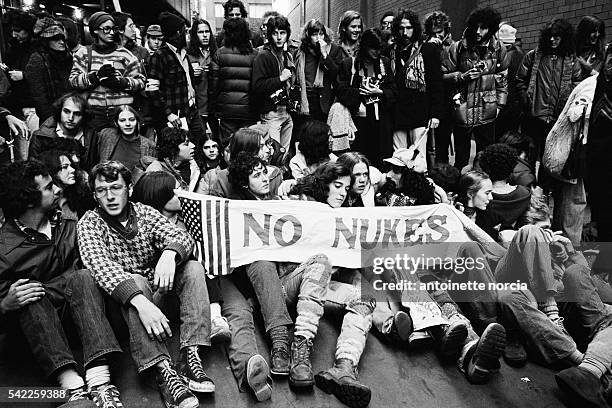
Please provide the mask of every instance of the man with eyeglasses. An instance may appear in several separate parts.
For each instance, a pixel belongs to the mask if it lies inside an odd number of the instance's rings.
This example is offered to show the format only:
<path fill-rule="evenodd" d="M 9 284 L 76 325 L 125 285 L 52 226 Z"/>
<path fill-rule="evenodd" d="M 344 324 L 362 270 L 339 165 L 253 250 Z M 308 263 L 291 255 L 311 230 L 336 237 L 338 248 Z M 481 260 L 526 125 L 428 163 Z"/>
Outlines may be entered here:
<path fill-rule="evenodd" d="M 131 105 L 134 101 L 134 96 L 144 89 L 146 80 L 140 63 L 137 57 L 124 47 L 116 44 L 116 35 L 119 29 L 114 19 L 110 14 L 103 12 L 96 12 L 89 19 L 89 29 L 94 39 L 94 44 L 80 49 L 74 55 L 72 69 L 69 80 L 72 87 L 78 90 L 88 92 L 87 101 L 90 107 L 91 119 L 90 125 L 97 130 L 114 126 L 112 118 L 117 106 L 124 105 Z"/>
<path fill-rule="evenodd" d="M 82 408 L 94 406 L 104 408 L 122 407 L 117 388 L 111 384 L 108 356 L 121 350 L 105 314 L 103 294 L 96 285 L 89 270 L 83 269 L 77 246 L 77 220 L 64 218 L 57 210 L 60 192 L 42 163 L 33 160 L 13 163 L 0 170 L 0 204 L 8 221 L 0 230 L 0 327 L 10 333 L 22 333 L 17 339 L 25 338 L 38 365 L 45 375 L 54 377 L 67 392 L 68 402 L 61 407 Z M 84 377 L 80 374 L 62 325 L 63 313 L 69 313 L 76 326 L 83 347 Z"/>
<path fill-rule="evenodd" d="M 98 205 L 96 210 L 88 211 L 79 222 L 77 228 L 79 246 L 84 265 L 90 268 L 94 280 L 112 300 L 118 303 L 130 334 L 130 350 L 140 373 L 150 369 L 156 372 L 160 391 L 165 404 L 170 407 L 198 407 L 199 403 L 192 391 L 209 393 L 215 391 L 215 385 L 202 369 L 201 348 L 210 346 L 210 309 L 204 269 L 201 263 L 189 259 L 195 243 L 189 234 L 166 219 L 161 213 L 146 205 L 129 202 L 129 190 L 131 186 L 131 172 L 122 164 L 115 161 L 106 161 L 95 166 L 91 171 L 89 182 Z M 169 320 L 159 307 L 171 295 L 177 297 L 180 305 L 180 359 L 175 368 L 166 345 L 167 338 L 173 336 Z"/>

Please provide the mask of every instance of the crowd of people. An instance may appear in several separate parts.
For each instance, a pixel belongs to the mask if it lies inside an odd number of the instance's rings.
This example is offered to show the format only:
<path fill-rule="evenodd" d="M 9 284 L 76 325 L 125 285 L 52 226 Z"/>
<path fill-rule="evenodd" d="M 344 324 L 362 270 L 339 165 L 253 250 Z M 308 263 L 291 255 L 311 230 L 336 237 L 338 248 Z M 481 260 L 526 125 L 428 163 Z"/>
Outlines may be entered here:
<path fill-rule="evenodd" d="M 216 36 L 207 20 L 193 18 L 188 29 L 185 18 L 165 12 L 145 31 L 143 45 L 132 16 L 120 12 L 92 14 L 87 25 L 93 42 L 83 45 L 76 24 L 67 17 L 12 11 L 4 15 L 13 40 L 0 71 L 0 113 L 7 129 L 0 139 L 0 209 L 0 351 L 24 338 L 40 370 L 69 392 L 67 407 L 122 407 L 119 389 L 112 383 L 109 355 L 123 352 L 116 337 L 122 329 L 109 316 L 122 317 L 129 333 L 129 350 L 140 374 L 155 373 L 163 401 L 169 407 L 198 407 L 197 393 L 213 393 L 216 385 L 203 369 L 211 342 L 229 342 L 229 362 L 239 387 L 261 401 L 272 398 L 272 376 L 287 377 L 292 388 L 318 387 L 353 408 L 369 405 L 372 391 L 358 379 L 357 368 L 370 331 L 398 348 L 434 347 L 443 360 L 453 361 L 471 384 L 483 384 L 499 371 L 501 357 L 512 367 L 522 367 L 529 358 L 557 370 L 555 381 L 580 406 L 611 407 L 612 315 L 608 260 L 612 260 L 612 220 L 605 209 L 612 193 L 609 131 L 612 121 L 612 47 L 605 47 L 605 24 L 595 16 L 584 16 L 576 28 L 559 17 L 543 25 L 538 46 L 525 54 L 515 28 L 491 7 L 474 9 L 467 18 L 461 39 L 452 39 L 450 18 L 440 10 L 421 17 L 414 10 L 391 10 L 382 16 L 379 27 L 365 27 L 358 11 L 345 11 L 335 34 L 318 18 L 307 22 L 293 41 L 289 19 L 275 11 L 266 12 L 259 33 L 250 29 L 244 4 L 239 0 L 226 1 L 223 28 Z M 371 269 L 336 268 L 325 254 L 306 254 L 300 263 L 256 261 L 222 277 L 209 275 L 194 256 L 194 239 L 183 222 L 177 189 L 237 200 L 304 200 L 325 203 L 332 208 L 448 204 L 465 215 L 479 241 L 461 243 L 455 257 L 487 259 L 459 274 L 428 267 L 410 275 L 394 269 L 383 275 L 388 282 L 526 282 L 527 290 L 384 292 L 385 301 L 377 301 Z M 310 360 L 320 319 L 327 314 L 341 317 L 333 367 L 315 374 Z M 253 316 L 262 313 L 270 354 L 257 346 Z M 594 236 L 583 232 L 588 207 L 600 244 L 594 251 L 587 246 Z M 180 353 L 175 363 L 165 344 L 178 326 Z M 435 324 L 422 328 L 414 319 L 424 309 L 437 316 Z M 72 336 L 83 344 L 82 366 L 73 355 Z M 76 330 L 65 330 L 64 319 L 72 320 Z M 583 256 L 596 253 L 595 263 Z"/>

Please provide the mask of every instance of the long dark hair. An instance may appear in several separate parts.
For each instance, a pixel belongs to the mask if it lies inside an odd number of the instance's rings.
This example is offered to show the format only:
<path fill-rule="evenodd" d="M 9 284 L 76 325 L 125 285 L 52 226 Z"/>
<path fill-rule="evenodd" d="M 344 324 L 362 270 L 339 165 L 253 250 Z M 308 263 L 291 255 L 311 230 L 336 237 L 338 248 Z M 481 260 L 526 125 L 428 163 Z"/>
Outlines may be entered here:
<path fill-rule="evenodd" d="M 329 184 L 341 177 L 347 176 L 351 177 L 351 173 L 348 168 L 338 163 L 332 162 L 326 162 L 320 166 L 311 174 L 299 179 L 295 185 L 291 188 L 290 193 L 292 195 L 300 195 L 302 194 L 312 198 L 317 202 L 326 203 L 329 195 Z"/>
<path fill-rule="evenodd" d="M 409 20 L 413 28 L 413 33 L 411 38 L 411 42 L 417 42 L 421 40 L 422 34 L 422 28 L 420 20 L 418 14 L 411 10 L 400 9 L 397 15 L 394 19 L 392 27 L 392 34 L 396 40 L 400 37 L 400 33 L 399 33 L 401 21 L 403 19 Z"/>
<path fill-rule="evenodd" d="M 147 172 L 142 175 L 134 186 L 130 201 L 141 203 L 152 207 L 161 212 L 165 206 L 174 196 L 174 190 L 176 187 L 176 179 L 170 174 L 164 171 L 156 171 L 152 172 Z"/>
<path fill-rule="evenodd" d="M 316 120 L 309 120 L 303 124 L 300 130 L 299 137 L 299 150 L 304 156 L 308 166 L 318 163 L 327 159 L 328 161 L 331 152 L 328 141 L 330 129 L 328 125 L 324 122 Z"/>
<path fill-rule="evenodd" d="M 569 56 L 575 54 L 574 33 L 573 25 L 564 19 L 555 19 L 549 23 L 542 29 L 539 41 L 539 50 L 545 55 L 556 54 L 562 56 Z M 550 39 L 552 35 L 557 35 L 561 37 L 561 42 L 557 49 L 553 50 Z"/>
<path fill-rule="evenodd" d="M 191 55 L 200 55 L 200 41 L 197 34 L 200 24 L 206 24 L 208 27 L 211 33 L 209 44 L 209 52 L 211 57 L 216 53 L 217 47 L 215 38 L 214 33 L 209 22 L 203 19 L 195 18 L 192 23 L 191 27 L 189 31 L 190 39 L 189 46 L 186 52 Z"/>
<path fill-rule="evenodd" d="M 228 48 L 235 48 L 243 55 L 249 54 L 253 52 L 253 48 L 250 39 L 250 30 L 247 22 L 243 19 L 230 19 L 224 21 L 223 28 L 225 36 L 224 39 L 224 46 Z"/>
<path fill-rule="evenodd" d="M 576 30 L 576 50 L 578 54 L 581 54 L 592 51 L 596 52 L 598 60 L 603 60 L 605 49 L 605 25 L 603 21 L 597 17 L 593 16 L 584 16 L 579 23 Z M 600 34 L 597 42 L 594 46 L 590 44 L 590 34 L 596 31 Z"/>
<path fill-rule="evenodd" d="M 468 48 L 473 48 L 476 44 L 476 32 L 479 24 L 485 25 L 488 29 L 488 33 L 487 35 L 489 39 L 497 33 L 501 20 L 501 16 L 498 11 L 490 7 L 476 9 L 471 12 L 466 21 L 466 28 L 464 34 Z"/>

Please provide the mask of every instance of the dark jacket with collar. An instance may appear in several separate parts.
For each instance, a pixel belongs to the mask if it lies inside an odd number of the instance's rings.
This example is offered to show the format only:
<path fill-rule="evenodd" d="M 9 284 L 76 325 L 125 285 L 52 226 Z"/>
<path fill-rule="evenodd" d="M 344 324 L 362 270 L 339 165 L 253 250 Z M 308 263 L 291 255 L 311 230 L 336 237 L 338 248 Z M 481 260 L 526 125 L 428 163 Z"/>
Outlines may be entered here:
<path fill-rule="evenodd" d="M 293 63 L 293 58 L 288 51 L 283 51 L 282 57 L 277 57 L 268 45 L 257 55 L 253 64 L 253 71 L 251 85 L 253 103 L 258 109 L 260 113 L 266 113 L 277 109 L 270 97 L 273 93 L 287 86 L 287 82 L 292 82 L 295 76 L 295 67 Z M 283 83 L 280 79 L 281 67 L 292 70 L 293 77 Z"/>
<path fill-rule="evenodd" d="M 52 149 L 55 141 L 59 136 L 56 131 L 58 122 L 53 116 L 48 118 L 32 136 L 29 147 L 29 157 L 37 158 L 43 152 Z M 91 169 L 94 165 L 98 163 L 98 134 L 92 129 L 86 126 L 83 130 L 83 135 L 85 152 L 80 158 L 80 165 L 82 169 L 87 171 Z"/>

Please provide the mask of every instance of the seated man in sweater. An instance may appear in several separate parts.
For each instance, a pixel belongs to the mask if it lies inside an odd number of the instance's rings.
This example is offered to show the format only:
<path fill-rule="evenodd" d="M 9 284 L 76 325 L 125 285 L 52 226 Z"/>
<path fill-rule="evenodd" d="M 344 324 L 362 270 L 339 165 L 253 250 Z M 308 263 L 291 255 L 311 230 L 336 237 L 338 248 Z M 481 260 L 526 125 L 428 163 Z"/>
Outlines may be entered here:
<path fill-rule="evenodd" d="M 0 230 L 0 327 L 0 331 L 20 332 L 27 342 L 36 361 L 45 375 L 54 377 L 67 392 L 69 401 L 65 406 L 76 407 L 122 407 L 117 388 L 110 384 L 110 375 L 107 357 L 110 353 L 121 352 L 104 312 L 104 296 L 95 284 L 90 272 L 82 268 L 77 246 L 76 221 L 51 216 L 57 208 L 60 191 L 41 162 L 33 161 L 12 163 L 0 171 L 0 204 L 8 220 Z M 83 348 L 85 379 L 77 371 L 77 365 L 62 325 L 62 314 L 69 308 L 72 319 L 76 325 Z"/>
<path fill-rule="evenodd" d="M 203 371 L 199 348 L 210 345 L 210 309 L 204 269 L 200 263 L 188 260 L 195 244 L 188 233 L 170 222 L 156 210 L 143 204 L 130 202 L 128 192 L 131 182 L 131 174 L 120 162 L 108 161 L 96 165 L 91 171 L 90 184 L 98 204 L 97 210 L 87 212 L 79 222 L 77 228 L 79 245 L 84 264 L 91 270 L 94 280 L 110 297 L 121 305 L 121 311 L 130 332 L 130 348 L 139 372 L 155 367 L 161 394 L 167 406 L 177 406 L 183 408 L 199 406 L 198 400 L 190 391 L 213 392 L 215 388 L 213 381 Z M 165 341 L 172 333 L 169 321 L 156 304 L 171 293 L 177 296 L 180 304 L 180 361 L 175 371 Z"/>

